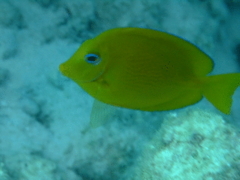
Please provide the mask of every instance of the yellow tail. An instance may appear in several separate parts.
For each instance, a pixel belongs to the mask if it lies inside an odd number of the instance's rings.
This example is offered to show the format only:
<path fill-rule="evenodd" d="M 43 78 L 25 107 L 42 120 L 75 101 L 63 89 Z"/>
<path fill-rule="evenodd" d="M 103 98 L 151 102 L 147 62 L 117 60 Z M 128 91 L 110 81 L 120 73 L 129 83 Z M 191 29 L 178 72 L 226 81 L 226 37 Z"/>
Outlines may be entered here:
<path fill-rule="evenodd" d="M 233 73 L 229 74 L 225 74 L 217 75 L 206 77 L 206 82 L 203 88 L 203 94 L 215 107 L 221 111 L 226 114 L 230 114 L 232 102 L 232 96 L 237 87 L 240 86 L 240 73 Z"/>

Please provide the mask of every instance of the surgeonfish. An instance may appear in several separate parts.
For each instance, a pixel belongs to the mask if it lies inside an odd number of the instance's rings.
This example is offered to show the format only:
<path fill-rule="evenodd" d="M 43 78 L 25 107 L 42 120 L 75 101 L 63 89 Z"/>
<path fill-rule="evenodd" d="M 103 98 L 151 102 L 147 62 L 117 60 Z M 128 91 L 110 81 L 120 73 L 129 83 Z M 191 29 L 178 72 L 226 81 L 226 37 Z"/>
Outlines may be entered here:
<path fill-rule="evenodd" d="M 214 64 L 211 58 L 197 47 L 191 43 L 177 36 L 168 33 L 150 29 L 138 28 L 114 28 L 106 31 L 94 38 L 85 41 L 73 55 L 69 60 L 60 65 L 60 70 L 62 74 L 70 78 L 74 81 L 88 93 L 98 101 L 115 106 L 146 111 L 160 111 L 171 110 L 191 105 L 199 101 L 204 97 L 208 99 L 217 109 L 226 114 L 230 114 L 233 93 L 240 84 L 240 73 L 233 73 L 207 76 L 212 71 Z"/>

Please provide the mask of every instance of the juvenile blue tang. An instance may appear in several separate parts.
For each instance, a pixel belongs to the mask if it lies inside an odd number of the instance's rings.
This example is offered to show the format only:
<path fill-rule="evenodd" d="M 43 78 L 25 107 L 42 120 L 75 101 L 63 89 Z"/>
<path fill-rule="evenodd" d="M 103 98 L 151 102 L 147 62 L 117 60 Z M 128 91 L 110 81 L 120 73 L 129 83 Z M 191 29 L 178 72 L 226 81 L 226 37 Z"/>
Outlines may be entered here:
<path fill-rule="evenodd" d="M 240 84 L 240 73 L 223 74 L 211 76 L 206 76 L 213 70 L 213 62 L 211 58 L 193 44 L 176 36 L 155 30 L 139 28 L 118 28 L 105 31 L 96 37 L 85 41 L 70 59 L 60 65 L 60 71 L 66 76 L 72 79 L 88 93 L 99 101 L 112 105 L 122 107 L 147 111 L 159 111 L 170 110 L 184 107 L 195 103 L 205 97 L 218 109 L 224 113 L 229 114 L 232 102 L 232 96 L 235 90 Z"/>

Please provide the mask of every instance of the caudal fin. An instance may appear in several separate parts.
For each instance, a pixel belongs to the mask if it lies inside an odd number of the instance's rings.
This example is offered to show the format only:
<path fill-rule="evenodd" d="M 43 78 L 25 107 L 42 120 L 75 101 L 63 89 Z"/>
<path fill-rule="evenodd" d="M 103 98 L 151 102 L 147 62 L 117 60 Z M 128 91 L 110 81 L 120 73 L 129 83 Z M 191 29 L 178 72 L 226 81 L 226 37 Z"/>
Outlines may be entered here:
<path fill-rule="evenodd" d="M 229 74 L 225 74 L 217 75 L 206 77 L 206 82 L 203 89 L 203 95 L 218 109 L 222 112 L 226 114 L 230 114 L 232 102 L 232 96 L 237 87 L 240 86 L 240 73 L 233 73 Z"/>

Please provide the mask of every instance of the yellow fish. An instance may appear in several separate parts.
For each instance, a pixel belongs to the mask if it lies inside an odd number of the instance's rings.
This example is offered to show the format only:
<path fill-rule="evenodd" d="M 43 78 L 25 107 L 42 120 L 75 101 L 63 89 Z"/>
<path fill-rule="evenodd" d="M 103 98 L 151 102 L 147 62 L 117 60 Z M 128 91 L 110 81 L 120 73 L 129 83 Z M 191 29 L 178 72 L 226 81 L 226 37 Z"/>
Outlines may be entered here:
<path fill-rule="evenodd" d="M 66 76 L 72 79 L 88 93 L 99 101 L 112 105 L 122 107 L 147 111 L 159 111 L 170 110 L 184 107 L 195 103 L 205 97 L 218 109 L 224 113 L 229 114 L 232 102 L 232 96 L 235 90 L 240 84 L 240 73 L 236 73 L 207 76 L 212 70 L 214 65 L 211 58 L 194 45 L 187 41 L 173 35 L 155 30 L 139 28 L 116 28 L 104 32 L 92 39 L 86 40 L 69 60 L 60 65 L 60 71 Z"/>

